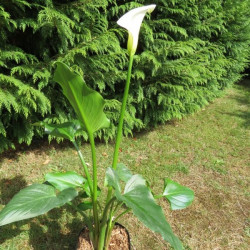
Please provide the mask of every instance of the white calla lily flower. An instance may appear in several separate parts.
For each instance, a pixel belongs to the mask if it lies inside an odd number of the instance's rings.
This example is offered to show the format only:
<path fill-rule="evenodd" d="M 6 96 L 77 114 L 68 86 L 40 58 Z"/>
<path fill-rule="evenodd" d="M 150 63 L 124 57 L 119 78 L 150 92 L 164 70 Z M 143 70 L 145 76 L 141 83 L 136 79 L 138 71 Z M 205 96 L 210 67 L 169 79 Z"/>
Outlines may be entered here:
<path fill-rule="evenodd" d="M 146 13 L 150 13 L 155 9 L 156 5 L 152 4 L 153 5 L 149 5 L 136 8 L 131 10 L 123 15 L 117 22 L 120 26 L 128 30 L 129 35 L 128 42 L 128 49 L 130 56 L 134 55 L 136 51 L 138 42 L 140 28 L 144 17 Z"/>

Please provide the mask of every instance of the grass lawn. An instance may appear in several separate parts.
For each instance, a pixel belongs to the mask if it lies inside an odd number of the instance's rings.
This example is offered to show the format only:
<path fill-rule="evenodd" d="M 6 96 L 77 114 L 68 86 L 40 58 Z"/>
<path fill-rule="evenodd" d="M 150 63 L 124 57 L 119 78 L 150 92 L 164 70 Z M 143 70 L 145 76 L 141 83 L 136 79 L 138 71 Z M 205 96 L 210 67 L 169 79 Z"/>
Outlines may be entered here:
<path fill-rule="evenodd" d="M 221 97 L 199 112 L 180 121 L 174 121 L 158 127 L 149 131 L 135 134 L 133 138 L 123 138 L 120 155 L 120 161 L 126 164 L 133 172 L 143 175 L 150 183 L 155 193 L 162 191 L 163 177 L 169 177 L 193 189 L 195 193 L 195 200 L 191 206 L 184 210 L 178 211 L 170 211 L 167 201 L 161 200 L 166 216 L 174 231 L 182 241 L 186 249 L 249 249 L 250 241 L 250 217 L 249 162 L 250 143 L 249 139 L 250 101 L 250 83 L 243 86 L 237 86 L 227 91 L 225 96 Z M 0 210 L 19 189 L 34 182 L 43 182 L 43 177 L 46 172 L 73 170 L 83 173 L 77 155 L 72 147 L 66 144 L 62 145 L 50 144 L 38 142 L 30 148 L 24 147 L 19 150 L 3 154 L 0 159 Z M 67 206 L 53 210 L 44 216 L 0 227 L 0 249 L 33 249 L 37 250 L 48 249 L 54 250 L 74 249 L 77 236 L 83 225 L 81 217 L 73 211 L 73 215 L 70 207 Z M 140 223 L 129 213 L 121 221 L 129 230 L 134 248 L 138 250 L 151 250 L 168 249 L 169 245 L 162 240 L 160 236 L 151 232 Z M 103 178 L 106 166 L 110 166 L 114 144 L 110 143 L 109 145 L 98 143 L 97 148 L 100 178 Z M 88 144 L 83 144 L 82 148 L 86 161 L 90 160 L 90 150 Z"/>

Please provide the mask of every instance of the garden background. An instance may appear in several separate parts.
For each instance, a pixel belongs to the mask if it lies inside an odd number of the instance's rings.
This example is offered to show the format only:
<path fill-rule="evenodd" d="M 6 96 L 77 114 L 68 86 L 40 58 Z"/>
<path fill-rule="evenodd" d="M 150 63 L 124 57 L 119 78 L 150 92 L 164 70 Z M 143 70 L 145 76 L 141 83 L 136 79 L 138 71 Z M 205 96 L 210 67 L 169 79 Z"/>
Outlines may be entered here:
<path fill-rule="evenodd" d="M 186 249 L 247 249 L 250 243 L 249 202 L 249 115 L 249 79 L 241 80 L 249 72 L 250 42 L 250 0 L 170 0 L 166 1 L 153 1 L 157 6 L 155 10 L 142 24 L 138 51 L 135 57 L 128 108 L 125 119 L 124 134 L 130 136 L 124 139 L 120 149 L 120 160 L 127 163 L 132 171 L 143 175 L 156 191 L 161 191 L 162 185 L 158 177 L 169 177 L 194 190 L 196 199 L 187 210 L 171 212 L 166 201 L 161 202 L 165 215 Z M 79 160 L 72 147 L 65 143 L 58 145 L 53 142 L 49 145 L 40 139 L 44 131 L 31 124 L 43 120 L 58 123 L 74 118 L 74 114 L 63 95 L 60 88 L 52 79 L 55 61 L 60 60 L 71 66 L 84 77 L 87 84 L 101 93 L 106 100 L 105 111 L 111 120 L 111 128 L 103 130 L 96 135 L 99 139 L 110 143 L 97 143 L 98 162 L 102 162 L 98 175 L 103 176 L 106 168 L 110 164 L 113 150 L 113 141 L 125 82 L 128 56 L 126 50 L 127 33 L 115 23 L 123 13 L 135 7 L 153 3 L 149 1 L 59 0 L 0 0 L 0 151 L 5 153 L 1 154 L 0 167 L 0 211 L 21 188 L 36 182 L 42 183 L 46 172 L 75 170 L 82 173 Z M 0 249 L 72 249 L 75 245 L 77 236 L 83 225 L 83 221 L 70 207 L 58 208 L 43 216 L 5 226 L 0 229 Z M 169 245 L 157 235 L 153 234 L 129 214 L 121 222 L 129 229 L 134 249 L 168 249 Z M 91 158 L 91 152 L 84 142 L 81 147 L 87 159 Z M 7 150 L 16 146 L 17 150 Z"/>
<path fill-rule="evenodd" d="M 58 123 L 74 118 L 74 114 L 61 92 L 60 88 L 52 79 L 55 61 L 60 60 L 71 66 L 84 77 L 87 84 L 101 93 L 106 101 L 105 110 L 112 123 L 111 127 L 100 131 L 96 136 L 107 141 L 114 138 L 115 131 L 126 74 L 127 62 L 126 46 L 127 32 L 119 28 L 116 22 L 121 15 L 132 8 L 152 3 L 148 1 L 114 1 L 98 0 L 94 1 L 66 0 L 17 0 L 9 1 L 1 0 L 0 5 L 0 127 L 0 152 L 19 143 L 31 144 L 32 138 L 42 136 L 43 132 L 31 124 L 43 120 Z M 199 1 L 193 0 L 185 1 L 179 0 L 155 1 L 157 8 L 142 26 L 138 50 L 133 67 L 132 88 L 125 120 L 124 134 L 128 135 L 135 131 L 151 127 L 169 120 L 181 118 L 187 114 L 196 112 L 223 93 L 223 90 L 240 80 L 249 60 L 250 22 L 250 0 L 209 0 Z"/>

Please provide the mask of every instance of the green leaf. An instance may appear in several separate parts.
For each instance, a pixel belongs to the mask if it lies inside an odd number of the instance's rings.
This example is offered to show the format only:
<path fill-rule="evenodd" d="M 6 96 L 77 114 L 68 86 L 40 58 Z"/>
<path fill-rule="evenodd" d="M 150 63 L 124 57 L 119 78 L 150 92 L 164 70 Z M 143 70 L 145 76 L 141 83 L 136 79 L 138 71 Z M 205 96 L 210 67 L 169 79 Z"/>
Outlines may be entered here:
<path fill-rule="evenodd" d="M 71 140 L 69 141 L 74 141 L 75 139 L 76 133 L 82 129 L 82 128 L 79 121 L 77 120 L 73 120 L 73 121 L 60 124 L 49 124 L 45 122 L 38 122 L 32 125 L 39 126 L 43 126 L 45 130 L 45 133 L 56 137 L 61 137 L 67 139 Z"/>
<path fill-rule="evenodd" d="M 106 179 L 109 185 L 113 186 L 115 189 L 115 195 L 117 199 L 125 203 L 127 207 L 131 208 L 133 212 L 141 222 L 153 231 L 161 234 L 164 239 L 169 242 L 174 249 L 183 249 L 182 245 L 180 241 L 174 234 L 170 226 L 166 220 L 162 210 L 160 206 L 156 204 L 153 196 L 149 189 L 146 185 L 146 181 L 139 175 L 133 175 L 128 181 L 125 187 L 124 194 L 121 194 L 119 187 L 117 184 L 120 181 L 118 175 L 114 169 L 109 168 L 106 173 Z"/>
<path fill-rule="evenodd" d="M 164 182 L 164 189 L 163 196 L 168 199 L 169 202 L 172 210 L 176 210 L 185 208 L 191 204 L 194 198 L 194 192 L 190 189 L 175 182 L 169 179 L 165 179 Z"/>
<path fill-rule="evenodd" d="M 61 173 L 61 172 L 54 173 L 50 173 L 45 175 L 45 180 L 52 184 L 55 188 L 61 191 L 68 188 L 72 187 L 73 188 L 80 187 L 84 186 L 82 184 L 87 180 L 80 175 L 72 171 L 68 171 L 68 172 Z"/>
<path fill-rule="evenodd" d="M 46 213 L 55 207 L 59 207 L 72 200 L 77 196 L 77 191 L 72 188 L 66 189 L 61 192 L 57 195 L 55 188 L 49 185 L 41 184 L 34 184 L 23 189 L 13 197 L 11 201 L 4 207 L 0 213 L 0 226 L 14 222 L 26 219 L 35 217 Z"/>
<path fill-rule="evenodd" d="M 82 196 L 82 198 L 92 197 L 91 196 L 91 194 L 88 182 L 85 182 L 84 186 L 83 187 L 84 191 L 85 191 Z M 97 196 L 98 198 L 101 193 L 101 190 L 98 186 L 97 189 Z"/>
<path fill-rule="evenodd" d="M 132 176 L 132 174 L 128 168 L 122 163 L 118 163 L 117 166 L 116 172 L 119 177 L 119 179 L 120 179 L 125 182 L 127 182 Z"/>
<path fill-rule="evenodd" d="M 101 128 L 105 128 L 109 127 L 110 123 L 109 119 L 108 119 L 103 111 L 104 104 L 104 100 L 101 95 L 97 92 L 89 88 L 85 83 L 82 77 L 76 73 L 72 72 L 70 68 L 61 62 L 56 62 L 57 67 L 54 76 L 54 80 L 61 85 L 62 89 L 63 89 L 63 93 L 67 98 L 74 109 L 76 113 L 79 120 L 83 123 L 84 127 L 89 133 L 93 133 Z"/>
<path fill-rule="evenodd" d="M 119 182 L 121 180 L 125 182 L 127 182 L 132 176 L 132 174 L 128 168 L 122 163 L 118 163 L 117 166 L 117 168 L 114 172 L 112 168 L 107 168 L 105 179 L 105 185 L 107 185 L 119 190 L 120 192 L 121 190 Z M 111 176 L 114 175 L 116 176 Z"/>
<path fill-rule="evenodd" d="M 119 185 L 119 180 L 120 180 L 118 175 L 116 171 L 113 169 L 109 167 L 108 167 L 106 171 L 105 179 L 105 183 L 107 183 L 107 185 L 112 187 L 119 192 L 121 192 L 120 183 Z"/>
<path fill-rule="evenodd" d="M 142 176 L 138 175 L 133 175 L 130 179 L 126 184 L 124 191 L 124 193 L 127 193 L 134 189 L 137 186 L 144 186 L 148 188 L 146 184 L 146 182 L 143 178 Z"/>
<path fill-rule="evenodd" d="M 78 207 L 80 209 L 83 211 L 85 211 L 89 209 L 92 209 L 93 207 L 93 205 L 91 201 L 86 201 L 84 202 L 79 204 Z"/>

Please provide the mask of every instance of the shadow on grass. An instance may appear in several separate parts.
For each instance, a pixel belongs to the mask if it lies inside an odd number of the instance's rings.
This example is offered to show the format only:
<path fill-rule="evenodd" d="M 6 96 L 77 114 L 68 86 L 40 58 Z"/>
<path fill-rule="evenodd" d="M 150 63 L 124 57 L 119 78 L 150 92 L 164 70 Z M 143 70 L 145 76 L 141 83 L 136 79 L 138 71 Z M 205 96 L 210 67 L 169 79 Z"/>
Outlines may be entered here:
<path fill-rule="evenodd" d="M 80 231 L 84 225 L 84 221 L 80 220 L 79 218 L 75 218 L 70 222 L 61 223 L 62 217 L 62 212 L 63 208 L 59 208 L 51 211 L 45 216 L 37 217 L 36 222 L 32 221 L 30 224 L 29 237 L 29 243 L 33 250 L 39 250 L 48 249 L 52 250 L 73 249 L 76 248 L 78 236 Z M 67 207 L 67 214 L 72 212 L 70 207 Z"/>
<path fill-rule="evenodd" d="M 241 91 L 239 96 L 238 94 L 231 97 L 233 99 L 237 101 L 240 105 L 249 107 L 248 108 L 246 111 L 239 110 L 235 112 L 229 112 L 225 113 L 225 114 L 239 118 L 243 120 L 243 121 L 240 125 L 245 128 L 250 128 L 250 87 L 250 79 L 245 79 L 247 80 L 243 80 L 239 85 L 236 85 L 236 88 Z"/>
<path fill-rule="evenodd" d="M 75 249 L 77 243 L 78 235 L 84 224 L 84 220 L 80 218 L 75 210 L 68 205 L 66 205 L 61 208 L 56 208 L 50 211 L 45 215 L 39 216 L 35 218 L 21 221 L 0 227 L 0 245 L 13 238 L 18 237 L 15 241 L 26 239 L 29 241 L 29 246 L 36 250 L 51 249 L 49 250 Z M 27 183 L 22 176 L 17 176 L 11 179 L 7 179 L 7 178 L 0 180 L 0 204 L 5 205 L 12 199 L 14 195 L 27 186 Z M 12 249 L 16 249 L 14 244 Z"/>
<path fill-rule="evenodd" d="M 30 152 L 38 152 L 36 153 L 50 152 L 52 148 L 53 149 L 60 150 L 66 150 L 69 148 L 73 148 L 73 147 L 72 143 L 66 140 L 62 141 L 61 143 L 57 143 L 56 140 L 52 140 L 49 144 L 47 137 L 46 138 L 38 139 L 40 138 L 33 139 L 32 144 L 28 145 L 24 143 L 20 144 L 16 143 L 15 145 L 15 149 L 9 149 L 6 151 L 0 154 L 0 164 L 2 163 L 4 159 L 6 159 L 12 161 L 19 161 L 19 159 L 20 155 L 24 154 L 28 154 Z"/>
<path fill-rule="evenodd" d="M 24 220 L 23 222 L 19 222 L 14 224 L 5 225 L 0 227 L 0 244 L 4 243 L 4 242 L 17 236 L 21 234 L 21 233 L 25 231 L 24 229 L 21 229 L 22 226 L 26 224 L 26 223 Z M 1 246 L 0 247 L 2 250 Z M 15 248 L 10 248 L 13 249 Z"/>
<path fill-rule="evenodd" d="M 0 180 L 0 194 L 1 192 L 0 200 L 0 204 L 5 205 L 9 202 L 12 197 L 22 189 L 27 186 L 27 183 L 23 176 L 19 175 L 13 178 L 9 179 L 5 178 Z"/>
<path fill-rule="evenodd" d="M 16 242 L 19 237 L 21 241 L 26 241 L 26 238 L 28 243 L 29 249 L 39 250 L 43 250 L 47 249 L 51 250 L 74 249 L 76 248 L 78 237 L 79 234 L 84 225 L 84 221 L 77 217 L 72 219 L 68 222 L 65 218 L 64 222 L 65 213 L 72 213 L 71 208 L 72 207 L 66 206 L 62 208 L 57 208 L 52 210 L 45 215 L 39 216 L 35 218 L 22 221 L 6 225 L 0 228 L 0 244 L 2 244 L 6 241 L 17 237 Z M 15 245 L 10 249 L 16 249 Z"/>
<path fill-rule="evenodd" d="M 1 205 L 5 205 L 11 200 L 13 196 L 17 193 L 23 188 L 27 186 L 27 183 L 23 177 L 23 176 L 20 175 L 10 179 L 5 178 L 0 180 L 0 192 L 1 194 L 0 199 L 0 203 Z M 5 225 L 4 227 L 0 227 L 0 244 L 1 244 L 7 240 L 19 235 L 24 231 L 20 229 L 21 226 L 25 224 L 25 222 L 20 222 L 15 225 Z"/>

